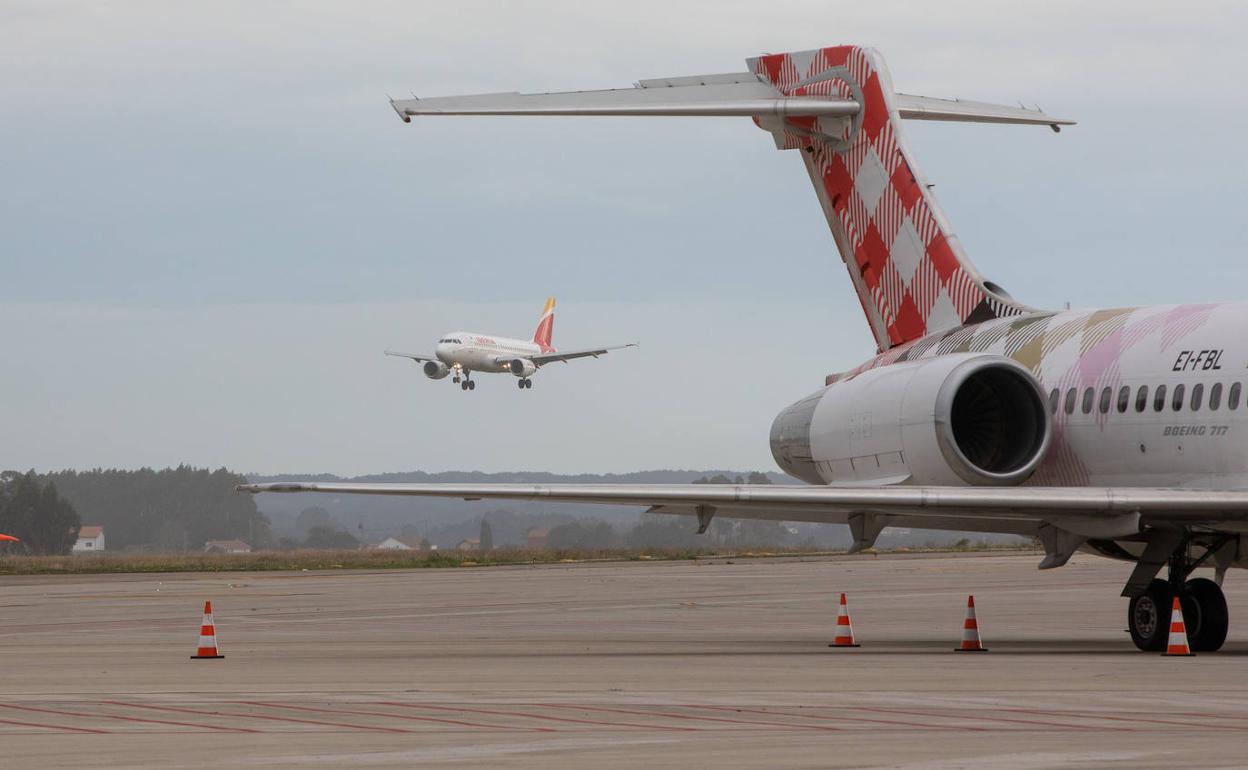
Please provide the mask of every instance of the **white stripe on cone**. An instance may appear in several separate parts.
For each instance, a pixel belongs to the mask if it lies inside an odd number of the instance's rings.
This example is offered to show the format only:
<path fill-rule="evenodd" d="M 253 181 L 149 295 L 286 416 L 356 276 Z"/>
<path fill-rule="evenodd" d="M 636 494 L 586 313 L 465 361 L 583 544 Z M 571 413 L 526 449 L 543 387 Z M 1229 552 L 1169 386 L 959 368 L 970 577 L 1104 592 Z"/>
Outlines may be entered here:
<path fill-rule="evenodd" d="M 848 612 L 846 594 L 841 593 L 837 619 L 836 635 L 830 647 L 859 647 L 854 638 L 852 626 Z"/>
<path fill-rule="evenodd" d="M 968 598 L 960 646 L 954 651 L 987 651 L 987 648 L 983 646 L 978 627 L 973 595 Z"/>
<path fill-rule="evenodd" d="M 1193 656 L 1189 646 L 1179 598 L 1175 596 L 1172 602 L 1172 610 L 1170 620 L 1170 627 L 1167 648 L 1163 655 L 1168 656 Z"/>

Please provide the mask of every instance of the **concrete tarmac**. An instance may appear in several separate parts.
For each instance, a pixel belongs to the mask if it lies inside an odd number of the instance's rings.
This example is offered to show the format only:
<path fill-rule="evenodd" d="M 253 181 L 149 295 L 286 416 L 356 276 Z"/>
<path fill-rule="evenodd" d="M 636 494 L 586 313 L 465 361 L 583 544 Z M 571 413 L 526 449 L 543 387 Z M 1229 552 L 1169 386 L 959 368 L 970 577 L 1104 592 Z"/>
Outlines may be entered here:
<path fill-rule="evenodd" d="M 0 581 L 0 767 L 9 768 L 552 767 L 869 767 L 944 770 L 959 768 L 1227 768 L 1248 766 L 1248 636 L 1234 622 L 1248 622 L 1248 597 L 1241 574 L 1227 576 L 1233 631 L 1224 652 L 1170 659 L 1135 651 L 1124 629 L 1126 601 L 1118 596 L 1131 565 L 1080 555 L 1058 571 L 1037 572 L 1038 554 L 621 563 L 417 571 L 8 577 Z M 223 660 L 192 661 L 204 599 L 213 600 Z M 968 593 L 974 593 L 988 654 L 955 654 Z M 829 649 L 839 591 L 847 591 L 859 649 Z"/>

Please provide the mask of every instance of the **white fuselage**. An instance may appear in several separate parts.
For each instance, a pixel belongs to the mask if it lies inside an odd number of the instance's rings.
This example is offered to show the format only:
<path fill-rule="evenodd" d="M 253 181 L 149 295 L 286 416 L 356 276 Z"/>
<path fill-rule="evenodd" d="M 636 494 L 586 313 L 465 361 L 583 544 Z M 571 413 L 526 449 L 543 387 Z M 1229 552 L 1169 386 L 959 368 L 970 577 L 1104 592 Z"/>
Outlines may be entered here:
<path fill-rule="evenodd" d="M 1248 326 L 1248 304 L 1209 304 L 1060 312 L 999 319 L 936 334 L 877 356 L 852 372 L 832 377 L 805 421 L 810 443 L 805 464 L 785 469 L 813 483 L 895 484 L 906 472 L 889 470 L 893 461 L 903 457 L 910 467 L 920 463 L 920 451 L 903 440 L 897 406 L 907 397 L 888 390 L 890 371 L 950 357 L 998 356 L 1011 358 L 1031 372 L 1046 397 L 1053 437 L 1042 462 L 1025 484 L 1068 487 L 1101 486 L 1233 490 L 1248 489 L 1248 349 L 1243 332 Z M 848 416 L 835 408 L 838 400 L 851 406 Z"/>
<path fill-rule="evenodd" d="M 435 349 L 435 356 L 448 366 L 459 371 L 500 373 L 509 372 L 510 361 L 517 359 L 527 359 L 542 352 L 537 344 L 530 341 L 461 331 L 447 333 L 438 342 Z"/>

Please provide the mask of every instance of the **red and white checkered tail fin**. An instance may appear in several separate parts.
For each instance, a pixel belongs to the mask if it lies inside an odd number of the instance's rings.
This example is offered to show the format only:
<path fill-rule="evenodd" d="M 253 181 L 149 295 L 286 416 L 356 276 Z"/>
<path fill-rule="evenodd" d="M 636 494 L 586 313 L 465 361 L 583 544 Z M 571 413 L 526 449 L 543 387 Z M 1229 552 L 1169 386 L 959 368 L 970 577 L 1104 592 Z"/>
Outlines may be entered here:
<path fill-rule="evenodd" d="M 849 116 L 793 117 L 757 116 L 754 122 L 773 134 L 778 148 L 800 150 L 880 351 L 968 323 L 1029 311 L 981 276 L 964 252 L 902 138 L 901 118 L 987 122 L 1048 123 L 1039 111 L 896 94 L 882 56 L 871 48 L 843 46 L 750 58 L 750 70 L 786 96 L 851 100 L 861 105 L 857 113 Z"/>
<path fill-rule="evenodd" d="M 551 352 L 555 350 L 552 345 L 554 316 L 556 300 L 553 296 L 547 299 L 538 325 L 533 337 L 533 342 L 539 346 L 542 352 Z"/>

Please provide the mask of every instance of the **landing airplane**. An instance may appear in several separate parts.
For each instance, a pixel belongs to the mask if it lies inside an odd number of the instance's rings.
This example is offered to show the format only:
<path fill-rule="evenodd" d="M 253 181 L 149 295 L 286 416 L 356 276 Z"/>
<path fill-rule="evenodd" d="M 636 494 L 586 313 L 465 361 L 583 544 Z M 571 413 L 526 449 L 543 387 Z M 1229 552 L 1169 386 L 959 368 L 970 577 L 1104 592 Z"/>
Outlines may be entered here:
<path fill-rule="evenodd" d="M 476 383 L 471 378 L 471 372 L 510 373 L 518 378 L 517 384 L 520 389 L 532 388 L 531 377 L 538 369 L 546 364 L 586 357 L 598 357 L 612 350 L 636 346 L 637 343 L 560 352 L 552 346 L 555 298 L 549 296 L 531 342 L 522 340 L 467 332 L 451 332 L 439 339 L 433 355 L 410 354 L 387 350 L 386 355 L 408 358 L 423 365 L 424 375 L 437 381 L 453 373 L 453 382 L 459 384 L 464 391 L 474 390 Z"/>
<path fill-rule="evenodd" d="M 902 137 L 905 119 L 1059 126 L 1071 124 L 1037 110 L 897 94 L 881 54 L 868 48 L 843 46 L 750 58 L 747 72 L 641 81 L 632 89 L 527 95 L 501 94 L 392 101 L 403 121 L 422 115 L 625 115 L 750 116 L 784 150 L 795 150 L 804 163 L 878 348 L 878 354 L 850 371 L 827 376 L 823 387 L 781 411 L 771 427 L 770 446 L 779 467 L 812 486 L 384 484 L 277 483 L 243 486 L 247 491 L 353 493 L 650 505 L 650 511 L 696 516 L 703 532 L 713 516 L 848 523 L 856 551 L 870 547 L 887 525 L 1035 536 L 1046 550 L 1040 569 L 1060 568 L 1078 550 L 1134 563 L 1125 587 L 1131 638 L 1142 651 L 1165 648 L 1172 597 L 1178 596 L 1195 651 L 1219 650 L 1228 632 L 1228 608 L 1220 583 L 1228 567 L 1248 567 L 1248 356 L 1248 304 L 1207 304 L 1054 311 L 1030 308 L 984 277 L 969 260 Z M 1201 567 L 1213 567 L 1214 579 L 1191 576 Z"/>

